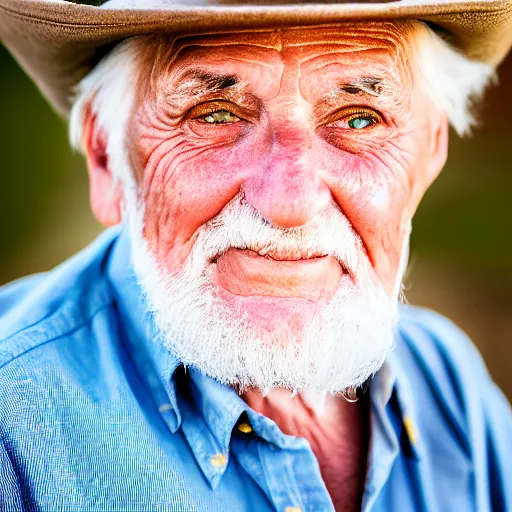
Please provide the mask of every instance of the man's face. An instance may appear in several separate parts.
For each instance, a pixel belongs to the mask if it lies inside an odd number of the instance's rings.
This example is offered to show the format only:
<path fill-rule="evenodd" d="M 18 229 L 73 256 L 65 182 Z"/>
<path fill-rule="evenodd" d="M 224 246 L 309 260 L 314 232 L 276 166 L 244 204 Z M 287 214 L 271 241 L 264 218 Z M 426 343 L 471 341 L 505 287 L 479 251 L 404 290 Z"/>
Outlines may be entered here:
<path fill-rule="evenodd" d="M 372 24 L 179 38 L 167 57 L 154 54 L 147 58 L 154 64 L 152 80 L 143 81 L 129 128 L 129 158 L 138 186 L 139 200 L 143 207 L 143 238 L 162 279 L 183 274 L 186 264 L 202 267 L 190 281 L 201 279 L 216 307 L 230 312 L 217 318 L 236 338 L 242 322 L 257 339 L 270 332 L 266 345 L 285 343 L 275 335 L 286 324 L 286 339 L 299 343 L 312 324 L 321 331 L 326 311 L 345 318 L 331 329 L 344 330 L 354 310 L 369 308 L 355 323 L 375 321 L 379 329 L 392 329 L 370 310 L 377 295 L 382 316 L 392 318 L 410 230 L 410 221 L 418 203 L 440 166 L 434 159 L 439 136 L 440 115 L 420 92 L 412 64 L 410 39 L 397 24 Z M 211 236 L 200 233 L 240 221 L 230 240 L 204 251 L 191 262 L 197 244 L 211 245 Z M 389 349 L 389 333 L 373 333 L 384 340 L 378 350 Z M 357 294 L 358 306 L 346 301 Z M 336 357 L 334 339 L 330 357 Z M 365 344 L 364 338 L 351 343 Z M 382 353 L 374 356 L 381 363 Z M 319 341 L 316 350 L 324 350 Z"/>

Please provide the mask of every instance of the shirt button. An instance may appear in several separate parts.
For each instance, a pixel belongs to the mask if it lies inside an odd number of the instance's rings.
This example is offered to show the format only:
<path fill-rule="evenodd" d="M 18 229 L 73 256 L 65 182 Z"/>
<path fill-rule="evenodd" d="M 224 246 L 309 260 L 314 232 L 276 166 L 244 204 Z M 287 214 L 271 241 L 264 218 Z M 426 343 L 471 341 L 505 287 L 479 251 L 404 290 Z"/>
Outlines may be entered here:
<path fill-rule="evenodd" d="M 245 434 L 251 433 L 253 429 L 252 428 L 248 423 L 240 423 L 237 428 L 238 428 L 238 430 Z"/>
<path fill-rule="evenodd" d="M 227 463 L 227 459 L 225 455 L 219 453 L 214 455 L 213 455 L 210 460 L 212 465 L 217 468 L 221 467 Z"/>
<path fill-rule="evenodd" d="M 296 507 L 286 507 L 285 510 L 285 512 L 302 512 L 302 510 L 300 508 Z"/>
<path fill-rule="evenodd" d="M 160 413 L 164 413 L 168 412 L 172 410 L 172 407 L 170 403 L 165 403 L 161 405 L 160 405 L 158 409 Z"/>
<path fill-rule="evenodd" d="M 411 417 L 408 416 L 403 419 L 403 423 L 408 437 L 410 441 L 413 446 L 416 445 L 418 438 L 418 432 L 415 424 Z"/>

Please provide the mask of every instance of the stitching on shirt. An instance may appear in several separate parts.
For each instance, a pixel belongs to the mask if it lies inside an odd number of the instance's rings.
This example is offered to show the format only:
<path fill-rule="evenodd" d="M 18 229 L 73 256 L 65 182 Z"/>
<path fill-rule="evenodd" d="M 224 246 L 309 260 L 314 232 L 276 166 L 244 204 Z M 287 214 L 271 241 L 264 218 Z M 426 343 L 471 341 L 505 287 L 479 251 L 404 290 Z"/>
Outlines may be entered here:
<path fill-rule="evenodd" d="M 18 330 L 4 338 L 0 339 L 0 344 L 6 344 L 15 338 L 16 336 L 21 335 L 26 332 L 36 327 L 46 321 L 51 321 L 52 317 L 63 313 L 59 310 L 57 311 L 49 312 L 49 313 L 39 318 L 32 323 Z M 0 345 L 0 348 L 2 348 L 2 345 Z"/>
<path fill-rule="evenodd" d="M 75 305 L 69 301 L 64 301 L 62 305 L 55 311 L 51 311 L 37 319 L 32 323 L 19 329 L 3 338 L 0 338 L 0 344 L 6 343 L 15 337 L 29 330 L 46 321 L 51 320 L 51 318 L 57 315 L 65 315 L 66 308 L 72 309 L 76 309 L 77 306 L 83 306 L 82 301 L 80 301 Z M 109 299 L 101 300 L 102 296 L 107 294 L 101 289 L 98 291 L 94 291 L 86 295 L 87 298 L 91 299 L 91 295 L 94 298 L 99 299 L 100 304 L 105 304 Z M 83 307 L 80 307 L 80 315 L 76 315 L 82 317 Z M 33 276 L 25 276 L 30 279 Z M 16 281 L 7 285 L 14 284 L 16 283 Z M 0 299 L 1 297 L 1 287 L 0 289 Z"/>
<path fill-rule="evenodd" d="M 63 331 L 55 330 L 50 334 L 48 334 L 46 339 L 38 340 L 33 340 L 36 329 L 41 329 L 41 321 L 7 338 L 6 340 L 14 339 L 18 342 L 25 341 L 26 348 L 20 347 L 20 352 L 16 354 L 14 351 L 13 355 L 0 365 L 0 370 L 10 363 L 34 349 L 50 342 L 55 341 L 76 331 L 88 324 L 99 313 L 112 305 L 112 298 L 108 302 L 103 303 L 99 306 L 81 322 L 73 325 Z M 65 317 L 69 317 L 69 311 L 63 311 L 62 309 L 47 318 L 47 320 L 65 319 Z M 79 303 L 71 309 L 71 312 L 81 305 Z"/>
<path fill-rule="evenodd" d="M 30 350 L 36 347 L 66 335 L 89 323 L 96 314 L 107 306 L 112 304 L 114 299 L 109 282 L 101 269 L 108 261 L 119 234 L 119 228 L 110 228 L 85 250 L 66 262 L 66 266 L 47 274 L 50 279 L 49 284 L 53 286 L 51 280 L 56 278 L 59 283 L 64 279 L 69 279 L 69 267 L 73 264 L 78 265 L 82 276 L 87 276 L 87 269 L 99 267 L 94 272 L 94 280 L 88 279 L 89 284 L 81 283 L 71 275 L 72 281 L 66 290 L 60 290 L 58 296 L 54 297 L 52 302 L 57 302 L 53 311 L 39 319 L 34 323 L 6 336 L 0 340 L 0 369 Z M 83 269 L 83 263 L 84 257 L 86 265 Z M 39 298 L 45 299 L 45 296 Z"/>

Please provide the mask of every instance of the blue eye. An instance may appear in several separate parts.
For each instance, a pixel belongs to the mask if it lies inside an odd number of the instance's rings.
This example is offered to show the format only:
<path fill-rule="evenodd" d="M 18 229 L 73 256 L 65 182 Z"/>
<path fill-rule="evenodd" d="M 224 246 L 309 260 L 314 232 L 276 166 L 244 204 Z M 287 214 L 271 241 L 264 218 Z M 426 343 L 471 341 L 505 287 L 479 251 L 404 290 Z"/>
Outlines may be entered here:
<path fill-rule="evenodd" d="M 353 117 L 348 120 L 348 126 L 353 129 L 363 129 L 377 123 L 377 120 L 373 117 L 367 116 L 363 116 L 359 115 Z"/>

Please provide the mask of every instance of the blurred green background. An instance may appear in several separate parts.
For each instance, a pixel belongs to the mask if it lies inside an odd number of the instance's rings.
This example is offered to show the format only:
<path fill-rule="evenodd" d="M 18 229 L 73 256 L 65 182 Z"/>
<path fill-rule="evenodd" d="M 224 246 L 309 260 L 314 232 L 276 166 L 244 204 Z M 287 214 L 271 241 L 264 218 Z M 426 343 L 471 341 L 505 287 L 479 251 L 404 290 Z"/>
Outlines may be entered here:
<path fill-rule="evenodd" d="M 512 57 L 500 67 L 500 86 L 489 91 L 480 114 L 482 126 L 474 131 L 473 137 L 461 140 L 452 134 L 448 165 L 427 194 L 415 217 L 406 295 L 410 303 L 430 307 L 450 317 L 472 337 L 485 359 L 492 375 L 510 399 L 512 395 L 512 344 L 512 266 L 510 260 L 512 249 L 512 100 Z M 65 124 L 52 111 L 4 48 L 0 46 L 0 106 L 2 115 L 0 123 L 0 154 L 3 162 L 0 177 L 0 284 L 30 273 L 49 269 L 79 250 L 101 231 L 88 208 L 88 182 L 82 158 L 69 149 Z"/>

